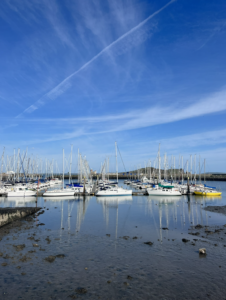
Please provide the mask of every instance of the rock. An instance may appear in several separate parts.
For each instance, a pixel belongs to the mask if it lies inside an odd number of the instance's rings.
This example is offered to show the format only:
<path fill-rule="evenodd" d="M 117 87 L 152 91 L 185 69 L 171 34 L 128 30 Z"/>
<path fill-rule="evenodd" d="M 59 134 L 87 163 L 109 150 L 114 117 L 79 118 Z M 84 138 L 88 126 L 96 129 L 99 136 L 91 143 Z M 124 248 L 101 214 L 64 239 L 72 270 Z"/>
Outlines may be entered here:
<path fill-rule="evenodd" d="M 190 240 L 184 238 L 183 237 L 182 242 L 186 243 L 190 241 Z"/>
<path fill-rule="evenodd" d="M 41 224 L 38 224 L 38 226 L 42 226 L 46 224 L 43 223 L 39 223 Z"/>
<path fill-rule="evenodd" d="M 25 248 L 25 244 L 20 244 L 22 245 L 12 245 L 17 249 L 15 250 L 20 251 L 24 249 Z"/>
<path fill-rule="evenodd" d="M 199 235 L 201 234 L 198 232 L 194 232 L 196 233 L 189 233 L 189 234 L 198 236 Z"/>
<path fill-rule="evenodd" d="M 110 237 L 111 235 L 110 234 L 106 234 L 106 236 Z"/>
<path fill-rule="evenodd" d="M 129 238 L 129 236 L 123 236 L 123 239 L 128 240 Z"/>
<path fill-rule="evenodd" d="M 20 266 L 15 267 L 18 269 L 19 269 L 22 267 Z"/>
<path fill-rule="evenodd" d="M 26 239 L 33 240 L 34 240 L 34 237 L 32 236 L 30 237 L 29 237 Z"/>
<path fill-rule="evenodd" d="M 26 262 L 32 258 L 25 256 L 27 255 L 25 255 L 21 257 L 19 261 L 24 262 Z"/>
<path fill-rule="evenodd" d="M 79 294 L 83 294 L 87 293 L 87 290 L 85 288 L 79 287 L 74 291 Z"/>
<path fill-rule="evenodd" d="M 39 245 L 37 244 L 33 244 L 33 247 L 39 247 Z"/>
<path fill-rule="evenodd" d="M 66 256 L 63 254 L 59 254 L 55 256 L 59 258 L 64 258 Z"/>
<path fill-rule="evenodd" d="M 28 251 L 28 253 L 32 253 L 37 252 L 35 250 L 32 250 Z"/>
<path fill-rule="evenodd" d="M 0 252 L 0 257 L 4 255 L 2 254 L 4 253 Z"/>
<path fill-rule="evenodd" d="M 203 226 L 199 224 L 195 226 L 195 229 L 199 229 L 203 228 Z"/>
<path fill-rule="evenodd" d="M 45 251 L 45 249 L 40 248 L 39 250 L 41 251 Z"/>
<path fill-rule="evenodd" d="M 76 295 L 72 294 L 67 297 L 69 297 L 73 299 L 76 299 L 78 297 Z"/>
<path fill-rule="evenodd" d="M 214 244 L 214 246 L 218 246 L 218 244 Z"/>
<path fill-rule="evenodd" d="M 53 256 L 51 255 L 47 257 L 46 256 L 45 260 L 51 263 L 55 261 L 56 256 Z"/>
<path fill-rule="evenodd" d="M 138 239 L 135 235 L 133 238 L 134 239 Z"/>
<path fill-rule="evenodd" d="M 129 274 L 127 277 L 127 279 L 132 280 L 133 278 L 133 276 L 132 278 Z"/>
<path fill-rule="evenodd" d="M 7 266 L 7 263 L 2 263 L 2 266 Z"/>
<path fill-rule="evenodd" d="M 46 240 L 48 244 L 52 241 L 50 240 L 48 236 L 45 240 Z"/>
<path fill-rule="evenodd" d="M 129 286 L 129 283 L 125 282 L 124 281 L 124 285 Z"/>
<path fill-rule="evenodd" d="M 206 249 L 204 248 L 200 248 L 199 250 L 199 254 L 202 255 L 206 255 Z"/>
<path fill-rule="evenodd" d="M 24 272 L 22 272 L 21 275 L 26 275 L 26 273 Z"/>
<path fill-rule="evenodd" d="M 152 242 L 148 241 L 149 242 L 145 242 L 143 243 L 151 246 L 154 244 Z"/>
<path fill-rule="evenodd" d="M 109 284 L 112 282 L 109 280 L 106 282 Z"/>
<path fill-rule="evenodd" d="M 162 230 L 170 230 L 166 227 L 163 227 Z"/>

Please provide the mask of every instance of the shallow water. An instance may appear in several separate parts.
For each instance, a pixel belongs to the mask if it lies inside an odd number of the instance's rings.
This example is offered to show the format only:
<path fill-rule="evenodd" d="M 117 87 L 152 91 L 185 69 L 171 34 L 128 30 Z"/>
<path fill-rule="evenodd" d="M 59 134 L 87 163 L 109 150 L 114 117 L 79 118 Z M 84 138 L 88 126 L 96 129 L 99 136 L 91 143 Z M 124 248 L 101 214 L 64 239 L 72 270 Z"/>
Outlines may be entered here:
<path fill-rule="evenodd" d="M 0 257 L 0 294 L 2 299 L 72 299 L 68 296 L 76 296 L 77 298 L 106 299 L 225 299 L 226 267 L 226 241 L 219 239 L 216 246 L 207 238 L 196 237 L 188 234 L 191 226 L 199 224 L 206 225 L 222 225 L 226 223 L 226 216 L 205 211 L 203 207 L 210 205 L 226 205 L 226 182 L 210 182 L 222 190 L 222 197 L 215 197 L 185 196 L 168 198 L 145 196 L 99 198 L 91 197 L 44 198 L 40 197 L 27 199 L 14 199 L 0 198 L 0 207 L 17 206 L 32 206 L 45 207 L 45 213 L 39 216 L 31 229 L 14 229 L 0 241 L 0 250 L 4 255 L 8 254 L 11 258 Z M 43 259 L 50 255 L 56 255 L 63 253 L 65 258 L 56 258 L 52 264 Z M 204 246 L 207 250 L 207 256 L 199 257 L 198 250 Z M 79 287 L 84 287 L 88 293 L 80 295 L 74 290 Z M 18 252 L 13 245 L 26 244 L 25 248 Z M 25 253 L 30 259 L 24 262 L 19 261 Z M 190 239 L 189 243 L 183 243 L 182 238 Z M 35 233 L 36 242 L 29 239 Z M 143 243 L 151 240 L 152 246 Z M 4 268 L 1 264 L 5 262 L 9 263 Z M 43 222 L 44 226 L 34 226 Z M 37 243 L 39 247 L 33 247 L 33 243 Z M 33 249 L 37 252 L 27 253 Z M 23 221 L 25 228 L 28 222 Z M 133 279 L 128 279 L 128 274 Z"/>

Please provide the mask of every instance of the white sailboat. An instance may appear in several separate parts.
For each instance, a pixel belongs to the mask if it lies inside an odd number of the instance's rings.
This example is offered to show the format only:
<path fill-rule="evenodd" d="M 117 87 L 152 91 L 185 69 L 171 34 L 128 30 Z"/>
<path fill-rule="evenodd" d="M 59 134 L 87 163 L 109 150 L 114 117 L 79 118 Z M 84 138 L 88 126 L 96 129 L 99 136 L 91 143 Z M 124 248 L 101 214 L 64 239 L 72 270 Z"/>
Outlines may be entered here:
<path fill-rule="evenodd" d="M 55 190 L 47 191 L 43 194 L 43 197 L 53 197 L 70 196 L 74 196 L 75 192 L 75 190 L 70 188 L 66 188 L 65 190 L 64 185 L 64 148 L 63 151 L 63 174 L 62 187 L 61 191 L 60 189 Z"/>
<path fill-rule="evenodd" d="M 20 186 L 15 186 L 9 190 L 7 190 L 7 196 L 10 197 L 25 197 L 36 196 L 36 191 L 33 191 L 29 190 L 26 186 L 18 185 Z"/>
<path fill-rule="evenodd" d="M 117 187 L 119 186 L 117 185 L 113 186 L 110 186 L 106 187 L 106 186 L 99 190 L 98 191 L 96 194 L 97 197 L 116 196 L 132 196 L 132 190 L 128 190 L 121 187 Z M 115 142 L 116 160 L 116 168 L 117 184 L 118 182 L 118 171 L 117 154 L 117 143 Z"/>
<path fill-rule="evenodd" d="M 180 196 L 182 195 L 178 188 L 176 188 L 173 186 L 163 186 L 159 184 L 160 185 L 155 186 L 151 188 L 147 188 L 147 193 L 152 196 Z"/>

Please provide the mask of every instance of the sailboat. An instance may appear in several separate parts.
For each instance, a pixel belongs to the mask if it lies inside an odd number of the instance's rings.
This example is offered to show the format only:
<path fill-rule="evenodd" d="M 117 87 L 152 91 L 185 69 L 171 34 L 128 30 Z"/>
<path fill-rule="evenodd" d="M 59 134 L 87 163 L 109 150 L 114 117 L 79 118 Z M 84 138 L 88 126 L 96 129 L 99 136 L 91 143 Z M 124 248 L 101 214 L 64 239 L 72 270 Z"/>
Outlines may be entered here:
<path fill-rule="evenodd" d="M 112 196 L 131 196 L 132 194 L 132 190 L 128 190 L 121 187 L 118 187 L 118 171 L 117 154 L 117 143 L 115 142 L 116 160 L 116 171 L 117 181 L 117 185 L 115 185 L 105 186 L 99 190 L 98 191 L 96 194 L 97 197 L 103 196 L 101 197 Z"/>
<path fill-rule="evenodd" d="M 47 191 L 42 195 L 45 197 L 53 197 L 70 196 L 74 196 L 74 195 L 76 191 L 74 188 L 66 188 L 65 190 L 64 185 L 64 148 L 63 150 L 63 176 L 62 183 L 62 187 L 61 191 L 60 189 L 55 190 Z"/>

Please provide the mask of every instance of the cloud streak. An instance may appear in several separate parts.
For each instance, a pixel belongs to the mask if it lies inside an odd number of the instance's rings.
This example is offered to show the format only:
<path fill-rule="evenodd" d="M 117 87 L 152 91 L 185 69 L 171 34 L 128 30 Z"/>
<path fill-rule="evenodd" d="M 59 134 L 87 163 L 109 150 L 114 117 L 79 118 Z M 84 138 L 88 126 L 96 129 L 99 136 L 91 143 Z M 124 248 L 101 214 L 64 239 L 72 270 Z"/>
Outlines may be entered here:
<path fill-rule="evenodd" d="M 210 114 L 220 112 L 226 110 L 226 90 L 222 90 L 191 104 L 186 107 L 182 107 L 177 104 L 162 107 L 158 106 L 153 107 L 140 110 L 132 110 L 128 113 L 116 114 L 116 115 L 84 117 L 74 118 L 44 119 L 20 120 L 23 122 L 33 122 L 53 124 L 52 126 L 60 126 L 61 129 L 72 128 L 72 127 L 82 123 L 83 128 L 79 131 L 75 130 L 69 133 L 58 134 L 51 137 L 51 141 L 57 140 L 73 139 L 82 136 L 105 134 L 115 132 L 119 132 L 154 126 L 162 124 L 177 122 Z M 50 141 L 49 139 L 45 140 L 37 140 L 41 143 L 46 141 Z M 224 130 L 221 134 L 225 134 Z"/>
<path fill-rule="evenodd" d="M 177 0 L 171 0 L 165 5 L 161 8 L 149 16 L 147 18 L 131 29 L 117 39 L 106 47 L 76 71 L 67 77 L 60 83 L 50 91 L 47 93 L 36 102 L 30 106 L 15 118 L 21 117 L 26 114 L 29 114 L 36 110 L 45 104 L 48 100 L 52 100 L 56 98 L 65 92 L 71 85 L 70 80 L 76 75 L 86 68 L 95 61 L 101 56 L 105 53 L 107 52 L 114 46 L 139 29 L 143 26 L 151 19 L 157 15 L 165 9 L 170 5 L 176 1 Z"/>

